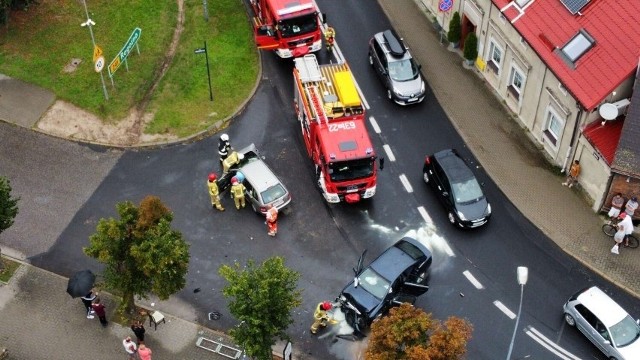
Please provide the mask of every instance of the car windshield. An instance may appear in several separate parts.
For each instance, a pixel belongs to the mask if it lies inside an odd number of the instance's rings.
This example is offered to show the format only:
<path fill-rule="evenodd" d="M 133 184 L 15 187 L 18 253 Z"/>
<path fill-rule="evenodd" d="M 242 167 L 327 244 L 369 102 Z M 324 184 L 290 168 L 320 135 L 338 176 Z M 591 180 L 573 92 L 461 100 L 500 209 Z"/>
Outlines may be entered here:
<path fill-rule="evenodd" d="M 315 13 L 284 20 L 279 22 L 279 27 L 281 34 L 281 36 L 285 38 L 290 37 L 301 35 L 312 32 L 317 30 L 318 24 L 317 16 Z"/>
<path fill-rule="evenodd" d="M 617 347 L 623 347 L 628 345 L 632 343 L 637 340 L 640 336 L 640 328 L 631 316 L 627 315 L 624 319 L 610 328 L 610 331 L 613 342 Z"/>
<path fill-rule="evenodd" d="M 359 285 L 365 290 L 377 298 L 381 300 L 388 294 L 390 286 L 389 282 L 383 278 L 370 268 L 369 267 L 358 276 L 359 281 Z"/>
<path fill-rule="evenodd" d="M 410 59 L 406 59 L 402 60 L 394 61 L 389 62 L 388 70 L 390 78 L 396 81 L 406 81 L 415 79 L 418 75 L 418 69 L 415 63 Z"/>
<path fill-rule="evenodd" d="M 339 181 L 350 180 L 367 177 L 372 175 L 374 170 L 374 160 L 370 158 L 363 159 L 333 163 L 328 164 L 328 172 L 332 181 Z"/>
<path fill-rule="evenodd" d="M 284 188 L 281 184 L 277 184 L 270 187 L 266 190 L 261 193 L 260 195 L 264 204 L 268 204 L 278 199 L 286 194 L 286 192 Z"/>
<path fill-rule="evenodd" d="M 456 203 L 461 204 L 468 204 L 479 201 L 484 195 L 480 186 L 477 180 L 473 177 L 462 181 L 452 183 L 452 192 Z"/>

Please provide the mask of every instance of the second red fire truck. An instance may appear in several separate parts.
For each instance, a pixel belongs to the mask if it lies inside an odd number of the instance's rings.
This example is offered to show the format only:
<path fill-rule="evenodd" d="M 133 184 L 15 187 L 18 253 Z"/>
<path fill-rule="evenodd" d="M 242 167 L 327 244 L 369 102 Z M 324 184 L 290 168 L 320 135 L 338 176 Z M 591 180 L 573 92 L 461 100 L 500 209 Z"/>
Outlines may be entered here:
<path fill-rule="evenodd" d="M 376 156 L 366 128 L 365 120 L 365 112 L 356 88 L 350 69 L 346 63 L 319 65 L 315 56 L 311 54 L 294 59 L 295 67 L 293 71 L 294 83 L 294 103 L 308 155 L 314 163 L 317 184 L 320 188 L 326 201 L 332 203 L 345 202 L 352 203 L 375 196 L 377 171 L 376 164 Z M 382 159 L 380 163 L 382 169 Z"/>
<path fill-rule="evenodd" d="M 259 49 L 275 51 L 277 55 L 283 58 L 297 57 L 320 50 L 322 46 L 321 16 L 313 0 L 249 0 L 254 13 L 253 22 L 255 40 Z"/>

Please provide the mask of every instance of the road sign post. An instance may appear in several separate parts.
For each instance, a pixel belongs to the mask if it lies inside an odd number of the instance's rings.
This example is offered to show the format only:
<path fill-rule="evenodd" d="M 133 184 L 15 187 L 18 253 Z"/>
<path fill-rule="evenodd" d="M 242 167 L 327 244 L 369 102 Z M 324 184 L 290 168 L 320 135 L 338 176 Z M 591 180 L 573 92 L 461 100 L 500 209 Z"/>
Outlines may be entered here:
<path fill-rule="evenodd" d="M 108 66 L 109 76 L 112 78 L 114 74 L 124 61 L 127 72 L 128 68 L 127 58 L 131 51 L 135 45 L 139 55 L 139 48 L 137 47 L 137 43 L 141 35 L 141 28 L 135 28 L 132 33 L 130 37 L 120 51 Z"/>
<path fill-rule="evenodd" d="M 194 51 L 195 54 L 200 54 L 205 53 L 207 71 L 208 77 L 209 88 L 210 96 L 210 101 L 213 101 L 210 72 L 209 67 L 208 56 L 207 45 L 205 40 L 204 44 L 204 48 L 199 48 L 195 50 Z"/>

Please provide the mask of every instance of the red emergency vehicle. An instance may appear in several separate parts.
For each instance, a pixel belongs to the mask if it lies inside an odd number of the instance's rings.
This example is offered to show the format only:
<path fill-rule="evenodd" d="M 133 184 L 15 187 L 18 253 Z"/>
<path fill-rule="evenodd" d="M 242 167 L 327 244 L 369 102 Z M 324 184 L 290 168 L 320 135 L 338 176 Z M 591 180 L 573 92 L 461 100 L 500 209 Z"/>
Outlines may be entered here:
<path fill-rule="evenodd" d="M 350 70 L 346 63 L 319 65 L 314 54 L 310 54 L 294 59 L 295 66 L 293 72 L 295 93 L 294 104 L 307 151 L 315 166 L 316 180 L 327 202 L 336 203 L 344 201 L 350 203 L 374 196 L 376 189 L 376 156 L 366 128 L 365 113 Z"/>
<path fill-rule="evenodd" d="M 322 34 L 320 14 L 313 0 L 249 0 L 254 13 L 253 21 L 255 41 L 259 49 L 272 50 L 282 58 L 288 58 L 300 56 L 320 50 L 322 46 Z"/>

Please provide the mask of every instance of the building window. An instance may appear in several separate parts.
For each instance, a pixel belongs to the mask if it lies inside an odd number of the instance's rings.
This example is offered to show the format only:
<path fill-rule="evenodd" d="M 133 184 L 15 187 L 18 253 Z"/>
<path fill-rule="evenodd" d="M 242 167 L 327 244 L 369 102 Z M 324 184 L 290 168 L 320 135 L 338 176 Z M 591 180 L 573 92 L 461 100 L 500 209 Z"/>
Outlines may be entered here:
<path fill-rule="evenodd" d="M 595 45 L 595 41 L 585 30 L 580 30 L 562 49 L 562 54 L 573 63 L 574 63 L 591 48 Z"/>
<path fill-rule="evenodd" d="M 560 83 L 559 82 L 558 87 L 562 94 L 566 96 L 567 95 L 567 91 L 565 87 Z"/>
<path fill-rule="evenodd" d="M 489 57 L 487 65 L 497 74 L 501 73 L 500 72 L 502 56 L 503 56 L 503 50 L 492 38 L 490 42 L 489 53 Z"/>
<path fill-rule="evenodd" d="M 543 132 L 547 139 L 552 143 L 554 147 L 557 146 L 563 130 L 564 128 L 564 121 L 553 109 L 549 108 L 547 111 L 546 119 L 545 128 Z"/>
<path fill-rule="evenodd" d="M 525 77 L 524 73 L 516 66 L 512 65 L 510 74 L 509 79 L 508 91 L 514 96 L 516 100 L 519 100 L 522 93 L 524 89 Z"/>

